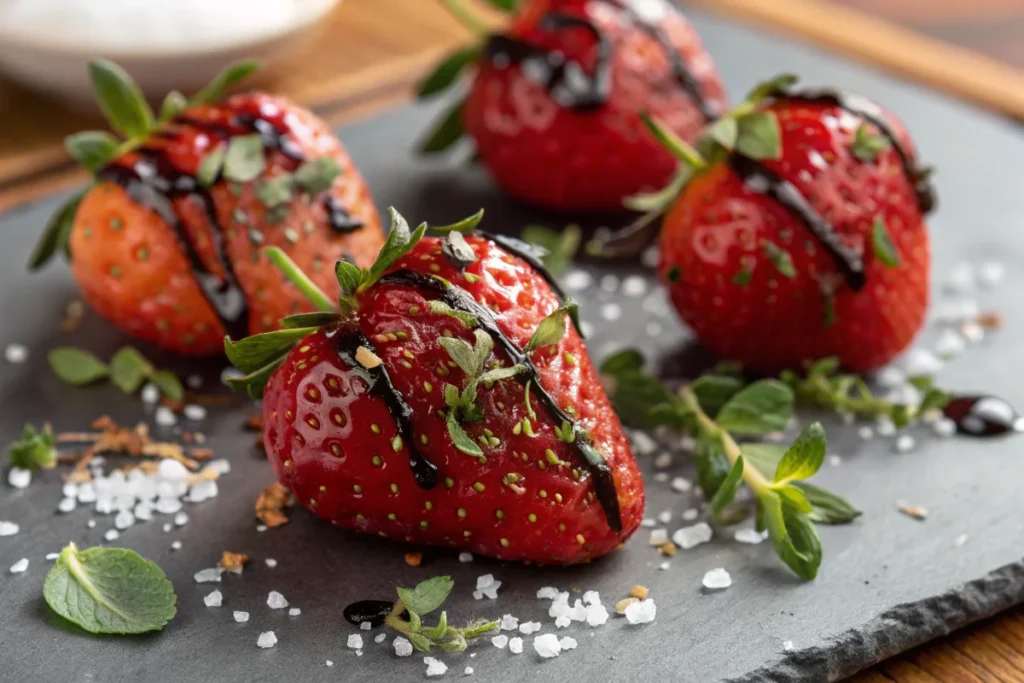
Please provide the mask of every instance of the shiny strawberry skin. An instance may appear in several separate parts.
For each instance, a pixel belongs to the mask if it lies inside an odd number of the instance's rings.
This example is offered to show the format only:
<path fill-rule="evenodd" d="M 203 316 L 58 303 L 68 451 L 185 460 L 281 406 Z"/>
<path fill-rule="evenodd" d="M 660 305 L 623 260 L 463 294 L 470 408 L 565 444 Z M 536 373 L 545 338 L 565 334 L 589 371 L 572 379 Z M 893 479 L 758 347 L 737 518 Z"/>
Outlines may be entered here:
<path fill-rule="evenodd" d="M 295 348 L 269 381 L 264 396 L 264 436 L 267 453 L 278 477 L 314 514 L 348 529 L 412 542 L 448 546 L 504 559 L 559 564 L 582 562 L 610 552 L 634 532 L 641 520 L 644 503 L 643 485 L 627 439 L 602 388 L 580 337 L 572 327 L 559 343 L 532 353 L 545 387 L 563 408 L 572 405 L 614 474 L 623 531 L 612 532 L 576 451 L 553 434 L 556 426 L 534 397 L 531 404 L 537 415 L 531 437 L 513 428 L 528 415 L 523 386 L 513 378 L 479 388 L 484 420 L 464 425 L 474 441 L 489 431 L 500 444 L 483 446 L 485 462 L 455 449 L 447 432 L 443 391 L 448 382 L 462 388 L 466 379 L 437 340 L 446 334 L 473 342 L 473 333 L 455 318 L 428 312 L 432 293 L 385 281 L 362 294 L 355 325 L 374 345 L 396 388 L 412 409 L 414 430 L 419 449 L 439 470 L 439 483 L 431 490 L 420 489 L 411 472 L 408 445 L 394 443 L 397 427 L 383 399 L 368 393 L 361 368 L 351 369 L 339 357 L 336 338 L 343 331 L 318 331 Z M 440 255 L 439 240 L 427 237 L 393 267 L 437 275 L 466 289 L 479 302 L 494 310 L 499 328 L 522 349 L 542 318 L 559 304 L 548 284 L 529 266 L 483 238 L 468 237 L 480 259 L 461 273 Z M 549 449 L 570 466 L 551 466 L 544 452 Z M 502 351 L 493 355 L 509 364 Z M 482 278 L 472 283 L 466 273 Z M 508 474 L 519 475 L 511 486 Z"/>
<path fill-rule="evenodd" d="M 585 18 L 597 25 L 612 44 L 611 91 L 607 102 L 595 110 L 579 111 L 561 106 L 543 87 L 526 76 L 517 64 L 504 68 L 482 61 L 464 110 L 464 128 L 475 141 L 479 155 L 500 188 L 524 202 L 559 211 L 621 211 L 624 197 L 663 188 L 677 167 L 674 158 L 659 145 L 644 127 L 638 113 L 647 111 L 686 140 L 695 140 L 707 121 L 674 77 L 664 49 L 646 31 L 627 20 L 619 4 L 610 1 L 536 0 L 527 5 L 507 34 L 539 47 L 562 52 L 568 59 L 577 59 L 591 71 L 596 60 L 596 40 L 583 28 L 552 33 L 537 26 L 542 16 L 550 10 Z M 721 111 L 725 108 L 725 92 L 711 60 L 691 24 L 666 0 L 656 0 L 652 13 L 663 15 L 657 24 L 699 83 L 706 99 Z"/>
<path fill-rule="evenodd" d="M 887 363 L 910 344 L 923 323 L 929 292 L 929 236 L 915 194 L 895 147 L 881 152 L 873 162 L 861 161 L 850 150 L 861 119 L 832 105 L 780 100 L 769 106 L 777 115 L 782 133 L 782 157 L 760 162 L 796 186 L 816 210 L 832 224 L 845 243 L 863 256 L 867 284 L 858 292 L 849 287 L 824 249 L 799 219 L 779 203 L 746 187 L 730 167 L 720 163 L 691 181 L 667 215 L 660 240 L 661 258 L 659 272 L 679 313 L 703 344 L 720 356 L 765 373 L 799 367 L 807 361 L 836 355 L 850 371 L 870 371 Z M 897 268 L 881 262 L 872 249 L 872 229 L 877 216 L 883 219 L 901 261 Z M 793 279 L 783 276 L 765 255 L 766 240 L 789 252 L 797 274 Z M 827 311 L 823 286 L 835 285 L 833 322 L 826 325 Z M 914 147 L 901 123 L 886 114 L 911 154 Z M 746 284 L 737 283 L 744 271 L 751 273 Z"/>
<path fill-rule="evenodd" d="M 352 233 L 338 233 L 328 224 L 325 204 L 297 194 L 288 204 L 285 221 L 268 221 L 268 210 L 256 197 L 257 182 L 294 170 L 298 163 L 278 150 L 265 150 L 266 168 L 259 179 L 238 185 L 221 180 L 209 189 L 218 223 L 223 229 L 224 248 L 249 306 L 249 334 L 276 328 L 279 318 L 311 308 L 307 301 L 260 252 L 265 246 L 280 246 L 325 292 L 339 292 L 332 265 L 347 254 L 359 265 L 369 266 L 383 242 L 383 233 L 369 190 L 341 143 L 326 124 L 310 112 L 282 98 L 261 93 L 249 93 L 230 97 L 223 103 L 189 108 L 180 117 L 226 125 L 239 112 L 257 112 L 287 121 L 290 139 L 308 160 L 330 156 L 343 168 L 329 192 L 365 225 Z M 86 194 L 76 214 L 70 240 L 72 270 L 85 299 L 99 313 L 130 334 L 171 351 L 191 355 L 221 354 L 225 329 L 199 287 L 180 242 L 165 219 L 131 197 L 119 184 L 101 181 Z M 176 169 L 193 176 L 216 140 L 189 123 L 175 123 L 145 144 L 163 151 Z M 206 268 L 222 278 L 225 273 L 214 248 L 216 232 L 200 205 L 186 196 L 174 199 L 174 208 Z M 113 163 L 130 164 L 139 159 L 137 152 L 128 152 Z"/>

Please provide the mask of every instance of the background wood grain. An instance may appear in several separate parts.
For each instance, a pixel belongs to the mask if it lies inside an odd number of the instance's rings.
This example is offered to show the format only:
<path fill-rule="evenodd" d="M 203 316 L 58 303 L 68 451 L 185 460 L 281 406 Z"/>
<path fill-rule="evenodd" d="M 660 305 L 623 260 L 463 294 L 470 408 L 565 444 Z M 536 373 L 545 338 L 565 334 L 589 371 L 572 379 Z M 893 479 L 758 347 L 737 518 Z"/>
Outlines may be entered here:
<path fill-rule="evenodd" d="M 1015 67 L 1024 67 L 1024 4 L 1021 0 L 691 0 L 693 4 L 791 32 L 958 93 L 1024 118 L 1024 75 Z M 297 65 L 283 65 L 263 76 L 263 86 L 291 95 L 334 123 L 366 115 L 408 98 L 412 84 L 446 51 L 468 39 L 468 33 L 433 0 L 346 0 L 332 17 L 328 26 Z M 0 78 L 0 212 L 24 200 L 82 181 L 85 177 L 73 167 L 60 144 L 64 134 L 102 124 L 93 118 L 69 112 L 51 100 Z M 1024 681 L 1024 608 L 1019 608 L 882 663 L 852 679 L 851 683 L 1012 683 Z"/>

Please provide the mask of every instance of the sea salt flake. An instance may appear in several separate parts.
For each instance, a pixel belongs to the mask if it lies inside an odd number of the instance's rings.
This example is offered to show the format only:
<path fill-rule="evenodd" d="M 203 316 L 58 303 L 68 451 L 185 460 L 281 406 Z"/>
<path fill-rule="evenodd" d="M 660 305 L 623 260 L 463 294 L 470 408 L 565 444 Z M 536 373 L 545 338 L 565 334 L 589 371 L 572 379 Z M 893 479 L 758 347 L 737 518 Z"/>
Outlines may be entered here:
<path fill-rule="evenodd" d="M 647 280 L 643 277 L 634 275 L 628 276 L 622 281 L 621 290 L 625 296 L 637 298 L 644 296 L 647 291 Z"/>
<path fill-rule="evenodd" d="M 869 426 L 865 425 L 858 428 L 858 435 L 860 439 L 865 440 L 869 440 L 873 438 L 874 434 L 874 430 Z"/>
<path fill-rule="evenodd" d="M 933 350 L 939 357 L 946 359 L 952 358 L 963 352 L 966 348 L 966 344 L 963 337 L 954 330 L 946 328 L 942 331 L 934 343 Z"/>
<path fill-rule="evenodd" d="M 58 504 L 58 511 L 64 513 L 68 513 L 74 510 L 76 506 L 76 498 L 66 497 L 62 498 Z"/>
<path fill-rule="evenodd" d="M 900 453 L 906 453 L 911 451 L 915 446 L 915 440 L 911 435 L 903 434 L 898 437 L 896 443 L 896 450 Z"/>
<path fill-rule="evenodd" d="M 681 519 L 684 521 L 692 521 L 696 520 L 699 516 L 699 510 L 696 508 L 691 508 L 684 511 L 681 515 Z"/>
<path fill-rule="evenodd" d="M 634 448 L 639 455 L 650 455 L 658 448 L 658 444 L 646 433 L 637 431 L 632 434 L 631 439 Z"/>
<path fill-rule="evenodd" d="M 672 519 L 672 515 L 671 511 L 664 511 L 658 514 L 657 519 L 660 523 L 666 524 L 670 523 Z"/>
<path fill-rule="evenodd" d="M 161 405 L 162 406 L 158 406 L 154 414 L 154 421 L 158 426 L 167 427 L 174 426 L 177 422 L 177 418 L 173 411 L 169 407 Z"/>
<path fill-rule="evenodd" d="M 90 504 L 96 502 L 96 495 L 95 488 L 92 482 L 85 482 L 79 486 L 76 493 L 78 502 L 84 504 Z"/>
<path fill-rule="evenodd" d="M 657 547 L 663 545 L 668 542 L 668 532 L 664 529 L 655 529 L 650 532 L 649 545 Z"/>
<path fill-rule="evenodd" d="M 234 621 L 238 623 L 244 623 L 248 621 L 249 617 L 249 613 L 244 611 L 234 611 L 233 614 Z"/>
<path fill-rule="evenodd" d="M 272 609 L 282 609 L 288 606 L 288 601 L 279 591 L 272 591 L 268 594 L 267 605 Z"/>
<path fill-rule="evenodd" d="M 671 467 L 673 463 L 673 456 L 669 453 L 661 453 L 654 459 L 654 465 L 656 469 L 665 469 Z"/>
<path fill-rule="evenodd" d="M 964 545 L 968 540 L 968 534 L 961 534 L 954 539 L 954 546 L 960 547 Z"/>
<path fill-rule="evenodd" d="M 661 563 L 658 568 L 661 571 L 665 571 L 669 569 L 670 567 L 670 562 L 666 561 L 666 562 Z"/>
<path fill-rule="evenodd" d="M 722 590 L 726 589 L 732 585 L 732 579 L 728 572 L 723 568 L 715 568 L 706 572 L 702 581 L 702 585 L 709 590 Z"/>
<path fill-rule="evenodd" d="M 578 642 L 573 638 L 568 636 L 564 636 L 559 641 L 559 645 L 562 651 L 566 651 L 574 649 L 578 646 Z"/>
<path fill-rule="evenodd" d="M 782 648 L 784 652 L 791 652 L 794 648 L 794 644 L 792 640 L 787 640 L 782 642 Z"/>
<path fill-rule="evenodd" d="M 261 533 L 266 531 L 268 528 L 265 524 L 260 524 L 256 526 L 256 531 Z"/>
<path fill-rule="evenodd" d="M 1005 267 L 1001 262 L 989 261 L 979 265 L 977 275 L 980 282 L 983 286 L 990 289 L 995 287 L 1003 281 L 1005 274 Z"/>
<path fill-rule="evenodd" d="M 947 438 L 951 437 L 956 433 L 957 427 L 955 421 L 949 418 L 943 417 L 932 424 L 932 428 L 935 434 L 942 438 Z"/>
<path fill-rule="evenodd" d="M 183 543 L 179 540 L 177 540 L 171 543 L 171 549 L 175 551 L 181 549 Z"/>
<path fill-rule="evenodd" d="M 519 629 L 522 634 L 527 635 L 534 633 L 538 631 L 542 628 L 542 624 L 539 622 L 527 622 L 520 624 Z"/>
<path fill-rule="evenodd" d="M 469 563 L 473 562 L 473 555 L 468 552 L 460 552 L 458 556 L 459 563 Z"/>
<path fill-rule="evenodd" d="M 501 634 L 491 638 L 491 642 L 496 648 L 503 649 L 507 645 L 509 638 L 507 635 Z"/>
<path fill-rule="evenodd" d="M 555 619 L 555 626 L 558 628 L 567 628 L 573 621 L 567 616 L 560 616 Z"/>
<path fill-rule="evenodd" d="M 15 562 L 10 568 L 10 573 L 15 574 L 22 573 L 26 571 L 29 565 L 29 560 L 26 558 L 22 558 Z"/>
<path fill-rule="evenodd" d="M 608 620 L 610 615 L 607 609 L 601 603 L 596 603 L 587 605 L 586 612 L 586 621 L 589 626 L 594 627 L 604 625 Z"/>
<path fill-rule="evenodd" d="M 519 619 L 510 614 L 506 614 L 502 616 L 500 623 L 500 630 L 505 631 L 514 631 L 518 629 L 519 623 Z"/>
<path fill-rule="evenodd" d="M 104 539 L 109 542 L 112 542 L 118 539 L 120 535 L 119 531 L 115 529 L 111 529 L 106 531 L 104 535 Z"/>
<path fill-rule="evenodd" d="M 330 660 L 326 660 L 325 665 L 328 667 L 333 667 L 334 663 Z"/>
<path fill-rule="evenodd" d="M 4 355 L 6 362 L 13 364 L 23 364 L 27 359 L 29 354 L 28 349 L 25 345 L 17 343 L 9 343 L 5 348 Z"/>
<path fill-rule="evenodd" d="M 767 538 L 767 530 L 760 532 L 752 528 L 743 528 L 737 530 L 734 534 L 734 538 L 737 542 L 754 545 L 759 544 Z"/>
<path fill-rule="evenodd" d="M 189 500 L 193 502 L 201 502 L 217 496 L 219 492 L 217 482 L 210 480 L 202 480 L 193 485 L 189 490 Z"/>
<path fill-rule="evenodd" d="M 360 630 L 367 631 L 372 630 L 373 627 L 371 622 L 365 621 L 360 623 Z"/>
<path fill-rule="evenodd" d="M 183 415 L 188 419 L 194 421 L 200 421 L 205 419 L 207 415 L 207 409 L 201 405 L 193 404 L 186 404 L 182 410 Z"/>
<path fill-rule="evenodd" d="M 273 647 L 277 642 L 277 637 L 273 631 L 261 632 L 257 641 L 258 647 L 265 649 Z"/>
<path fill-rule="evenodd" d="M 200 583 L 221 582 L 221 571 L 217 568 L 207 568 L 195 573 L 194 577 L 195 583 Z"/>
<path fill-rule="evenodd" d="M 543 658 L 552 658 L 557 656 L 561 653 L 561 648 L 558 636 L 554 634 L 544 634 L 534 638 L 533 645 L 536 652 Z"/>
<path fill-rule="evenodd" d="M 622 308 L 618 303 L 610 302 L 605 304 L 601 308 L 601 316 L 607 321 L 612 322 L 621 318 L 622 314 Z"/>
<path fill-rule="evenodd" d="M 599 604 L 601 603 L 599 591 L 589 590 L 583 593 L 582 598 L 582 602 L 587 605 Z"/>
<path fill-rule="evenodd" d="M 155 507 L 156 512 L 162 514 L 174 514 L 181 510 L 183 506 L 182 502 L 176 498 L 161 498 L 157 500 Z"/>
<path fill-rule="evenodd" d="M 984 339 L 985 331 L 983 327 L 976 321 L 969 321 L 960 326 L 959 330 L 961 335 L 968 341 L 972 343 L 979 343 Z"/>
<path fill-rule="evenodd" d="M 670 485 L 673 491 L 683 493 L 690 491 L 692 488 L 692 483 L 687 479 L 683 477 L 674 477 L 672 480 Z"/>
<path fill-rule="evenodd" d="M 927 376 L 935 375 L 942 370 L 944 363 L 936 354 L 927 349 L 919 348 L 909 350 L 902 360 L 902 365 L 908 377 Z"/>
<path fill-rule="evenodd" d="M 685 550 L 690 549 L 704 543 L 708 542 L 712 537 L 712 529 L 706 522 L 701 522 L 691 526 L 681 528 L 673 534 L 672 540 L 676 545 Z"/>
<path fill-rule="evenodd" d="M 413 646 L 409 640 L 401 636 L 396 636 L 393 642 L 393 646 L 395 654 L 400 657 L 407 657 L 411 655 L 413 651 Z"/>
<path fill-rule="evenodd" d="M 265 560 L 265 564 L 268 568 L 272 568 L 276 567 L 278 563 L 276 559 L 272 558 L 266 558 Z"/>
<path fill-rule="evenodd" d="M 128 510 L 122 510 L 114 517 L 114 525 L 119 530 L 126 530 L 135 524 L 135 518 L 132 512 Z"/>
<path fill-rule="evenodd" d="M 296 607 L 292 607 L 294 608 L 290 608 L 288 612 L 289 616 L 294 617 L 301 615 L 301 609 Z"/>
<path fill-rule="evenodd" d="M 54 561 L 59 558 L 59 553 L 49 553 L 44 557 L 48 561 Z"/>
<path fill-rule="evenodd" d="M 975 288 L 975 273 L 973 264 L 962 262 L 954 265 L 947 274 L 943 284 L 944 289 L 950 293 L 959 294 L 964 294 L 969 292 Z"/>
<path fill-rule="evenodd" d="M 876 430 L 879 436 L 885 437 L 894 435 L 897 431 L 894 422 L 887 416 L 880 416 L 876 421 Z"/>
<path fill-rule="evenodd" d="M 222 601 L 223 597 L 221 592 L 219 590 L 215 590 L 204 597 L 204 602 L 206 606 L 211 607 L 218 607 L 222 605 Z"/>
<path fill-rule="evenodd" d="M 185 482 L 188 478 L 189 472 L 182 463 L 175 460 L 165 459 L 160 461 L 157 470 L 157 478 L 163 481 L 170 482 Z"/>
<path fill-rule="evenodd" d="M 471 675 L 475 672 L 474 671 L 473 667 L 467 666 L 464 670 L 464 675 L 469 676 L 467 675 Z"/>
<path fill-rule="evenodd" d="M 224 475 L 230 473 L 231 469 L 231 465 L 229 460 L 222 458 L 219 459 L 211 460 L 206 467 L 212 471 L 216 472 L 220 475 Z"/>
<path fill-rule="evenodd" d="M 568 291 L 580 291 L 590 287 L 593 283 L 593 278 L 587 271 L 578 269 L 572 269 L 564 278 L 562 283 Z"/>
<path fill-rule="evenodd" d="M 351 649 L 361 649 L 363 646 L 363 637 L 359 634 L 349 634 L 347 640 L 347 647 Z"/>
<path fill-rule="evenodd" d="M 32 476 L 31 470 L 25 468 L 11 467 L 8 473 L 8 484 L 14 488 L 19 489 L 27 488 L 31 482 Z"/>
<path fill-rule="evenodd" d="M 514 637 L 509 640 L 508 646 L 511 653 L 516 654 L 521 654 L 523 651 L 523 639 L 520 637 Z"/>
<path fill-rule="evenodd" d="M 154 383 L 146 383 L 143 387 L 140 393 L 140 397 L 143 403 L 150 405 L 158 403 L 160 396 L 160 390 Z"/>
<path fill-rule="evenodd" d="M 440 676 L 446 673 L 448 669 L 447 665 L 441 661 L 433 657 L 424 657 L 423 662 L 427 664 L 426 675 L 428 677 L 435 677 Z"/>
<path fill-rule="evenodd" d="M 186 512 L 178 512 L 175 516 L 173 521 L 174 525 L 179 527 L 184 525 L 188 522 L 189 518 Z"/>
<path fill-rule="evenodd" d="M 648 599 L 636 601 L 627 606 L 625 610 L 625 616 L 629 624 L 642 624 L 652 622 L 656 616 L 656 606 L 653 599 Z"/>
<path fill-rule="evenodd" d="M 646 528 L 651 528 L 655 527 L 657 523 L 655 519 L 648 519 L 650 518 L 641 520 L 641 527 Z"/>

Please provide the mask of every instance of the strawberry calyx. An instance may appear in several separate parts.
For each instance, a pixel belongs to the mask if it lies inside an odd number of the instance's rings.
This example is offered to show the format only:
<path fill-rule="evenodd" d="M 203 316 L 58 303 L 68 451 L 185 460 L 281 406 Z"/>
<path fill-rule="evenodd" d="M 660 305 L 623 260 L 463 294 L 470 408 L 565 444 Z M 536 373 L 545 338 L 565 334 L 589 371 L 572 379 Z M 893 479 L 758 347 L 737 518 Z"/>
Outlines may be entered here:
<path fill-rule="evenodd" d="M 121 138 L 108 131 L 83 131 L 66 136 L 64 143 L 69 155 L 85 170 L 93 175 L 111 160 L 141 145 L 147 138 L 167 125 L 186 107 L 213 103 L 222 97 L 226 89 L 238 84 L 262 66 L 259 60 L 240 60 L 227 65 L 209 84 L 189 98 L 178 91 L 172 91 L 165 96 L 158 115 L 154 113 L 138 85 L 124 69 L 110 60 L 97 59 L 89 62 L 88 70 L 95 97 L 111 127 Z M 29 260 L 29 269 L 34 271 L 46 264 L 59 249 L 69 258 L 68 241 L 78 207 L 85 195 L 91 188 L 92 184 L 67 198 L 49 219 Z"/>
<path fill-rule="evenodd" d="M 462 629 L 448 625 L 446 611 L 441 611 L 436 626 L 428 627 L 423 624 L 423 617 L 437 610 L 448 596 L 455 583 L 449 576 L 439 576 L 424 581 L 411 589 L 397 588 L 399 598 L 384 621 L 385 625 L 406 637 L 417 650 L 428 652 L 435 646 L 449 652 L 463 652 L 472 640 L 497 630 L 499 625 L 498 620 L 475 619 Z"/>

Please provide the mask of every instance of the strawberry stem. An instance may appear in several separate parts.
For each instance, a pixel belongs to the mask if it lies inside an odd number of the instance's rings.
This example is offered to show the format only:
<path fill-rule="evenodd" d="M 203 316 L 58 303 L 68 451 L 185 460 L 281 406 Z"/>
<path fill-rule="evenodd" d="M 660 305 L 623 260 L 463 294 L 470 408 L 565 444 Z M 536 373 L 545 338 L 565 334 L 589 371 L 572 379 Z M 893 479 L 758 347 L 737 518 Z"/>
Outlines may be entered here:
<path fill-rule="evenodd" d="M 285 278 L 295 285 L 308 300 L 321 311 L 333 312 L 338 310 L 338 304 L 325 294 L 290 258 L 285 252 L 278 247 L 271 246 L 264 250 L 269 260 L 284 274 Z"/>
<path fill-rule="evenodd" d="M 645 112 L 640 112 L 642 121 L 651 133 L 663 147 L 679 160 L 694 170 L 702 170 L 707 166 L 706 162 L 699 152 L 682 139 L 671 130 Z"/>
<path fill-rule="evenodd" d="M 488 28 L 481 20 L 477 18 L 473 12 L 463 5 L 462 0 L 443 0 L 443 3 L 450 13 L 461 23 L 475 33 L 482 35 L 488 33 Z"/>

